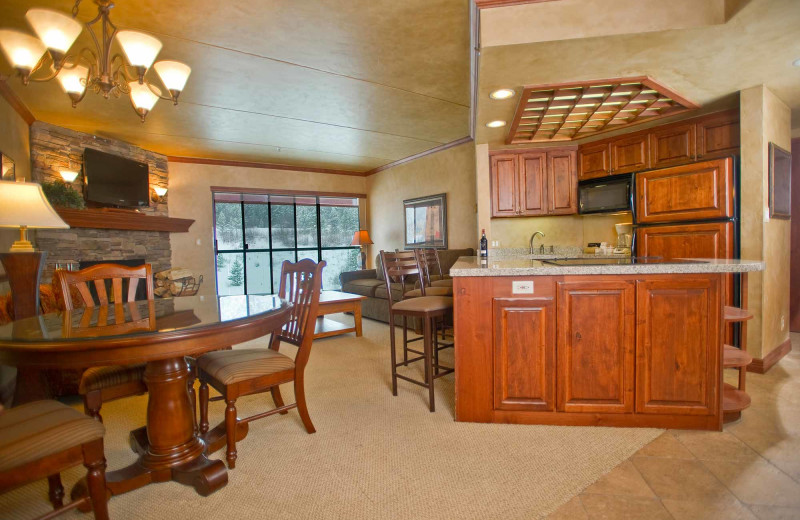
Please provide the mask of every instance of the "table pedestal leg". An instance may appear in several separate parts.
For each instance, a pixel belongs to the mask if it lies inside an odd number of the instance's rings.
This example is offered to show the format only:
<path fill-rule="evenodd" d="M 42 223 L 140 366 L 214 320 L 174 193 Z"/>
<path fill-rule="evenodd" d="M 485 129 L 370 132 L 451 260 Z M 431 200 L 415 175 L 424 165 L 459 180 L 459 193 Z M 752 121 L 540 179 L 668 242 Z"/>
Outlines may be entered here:
<path fill-rule="evenodd" d="M 184 357 L 165 360 L 152 361 L 147 364 L 144 380 L 148 388 L 149 398 L 147 412 L 146 446 L 140 446 L 140 458 L 136 463 L 117 471 L 108 472 L 106 476 L 108 490 L 113 495 L 124 493 L 151 483 L 173 480 L 194 487 L 198 494 L 207 496 L 228 483 L 227 471 L 222 461 L 207 459 L 204 453 L 206 448 L 205 443 L 194 434 L 193 418 L 187 386 L 189 370 Z M 81 496 L 80 484 L 73 489 L 72 497 Z"/>

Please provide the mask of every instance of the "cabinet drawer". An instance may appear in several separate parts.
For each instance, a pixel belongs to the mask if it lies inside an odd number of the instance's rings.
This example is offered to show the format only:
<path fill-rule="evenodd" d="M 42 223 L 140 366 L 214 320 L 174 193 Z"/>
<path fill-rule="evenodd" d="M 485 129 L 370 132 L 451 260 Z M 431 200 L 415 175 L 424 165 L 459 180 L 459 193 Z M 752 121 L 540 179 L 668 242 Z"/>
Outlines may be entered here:
<path fill-rule="evenodd" d="M 494 298 L 493 303 L 494 325 L 493 337 L 494 349 L 494 409 L 507 410 L 553 411 L 554 407 L 555 381 L 555 303 L 553 298 L 508 299 Z"/>
<path fill-rule="evenodd" d="M 635 180 L 637 223 L 653 223 L 722 218 L 731 218 L 733 214 L 733 175 L 731 158 L 645 172 L 637 174 Z"/>

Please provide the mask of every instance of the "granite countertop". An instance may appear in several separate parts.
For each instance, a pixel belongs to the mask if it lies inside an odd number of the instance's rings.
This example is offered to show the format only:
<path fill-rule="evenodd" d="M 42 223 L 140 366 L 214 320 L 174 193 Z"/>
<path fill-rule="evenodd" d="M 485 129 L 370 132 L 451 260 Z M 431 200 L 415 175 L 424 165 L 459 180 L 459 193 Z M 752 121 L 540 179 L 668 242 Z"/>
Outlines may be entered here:
<path fill-rule="evenodd" d="M 628 264 L 618 265 L 582 265 L 562 266 L 545 263 L 534 257 L 540 255 L 525 255 L 513 257 L 490 257 L 484 266 L 479 257 L 460 257 L 450 269 L 449 274 L 454 277 L 483 276 L 580 275 L 595 275 L 608 274 L 612 275 L 635 274 L 669 274 L 692 273 L 729 273 L 763 271 L 765 266 L 763 262 L 759 261 L 728 259 L 685 259 L 701 262 L 697 263 Z M 597 256 L 598 259 L 614 258 L 606 256 Z"/>

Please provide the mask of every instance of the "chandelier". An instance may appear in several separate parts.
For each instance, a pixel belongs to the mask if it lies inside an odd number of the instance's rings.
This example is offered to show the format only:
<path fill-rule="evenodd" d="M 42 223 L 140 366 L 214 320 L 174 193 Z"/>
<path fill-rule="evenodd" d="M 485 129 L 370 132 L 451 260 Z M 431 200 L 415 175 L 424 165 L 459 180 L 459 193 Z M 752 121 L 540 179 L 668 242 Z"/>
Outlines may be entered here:
<path fill-rule="evenodd" d="M 170 100 L 176 105 L 192 69 L 188 65 L 175 61 L 161 61 L 153 63 L 163 45 L 159 40 L 145 33 L 118 29 L 110 20 L 110 10 L 115 4 L 109 0 L 94 0 L 98 10 L 97 16 L 83 25 L 76 20 L 81 0 L 76 0 L 72 10 L 72 17 L 54 10 L 38 8 L 29 9 L 25 15 L 37 38 L 23 32 L 9 29 L 0 29 L 0 47 L 25 86 L 31 81 L 42 82 L 56 78 L 72 102 L 73 109 L 82 100 L 88 90 L 117 98 L 124 94 L 129 95 L 133 108 L 143 121 L 159 99 Z M 85 26 L 94 44 L 94 49 L 84 48 L 70 55 L 69 50 Z M 162 95 L 162 91 L 145 77 L 152 65 L 170 96 Z M 112 54 L 112 43 L 115 38 L 125 55 Z"/>

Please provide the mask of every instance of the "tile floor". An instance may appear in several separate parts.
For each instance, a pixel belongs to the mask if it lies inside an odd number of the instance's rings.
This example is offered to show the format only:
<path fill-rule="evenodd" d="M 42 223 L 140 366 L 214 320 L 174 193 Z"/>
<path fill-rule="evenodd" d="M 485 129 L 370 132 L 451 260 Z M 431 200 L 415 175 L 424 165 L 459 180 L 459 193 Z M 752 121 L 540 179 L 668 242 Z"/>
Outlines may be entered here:
<path fill-rule="evenodd" d="M 765 375 L 747 373 L 747 389 L 752 399 L 752 406 L 744 412 L 740 421 L 725 426 L 722 432 L 705 432 L 669 430 L 576 496 L 547 518 L 554 520 L 607 519 L 716 519 L 733 520 L 760 519 L 767 520 L 800 519 L 800 334 L 792 334 L 793 350 Z M 726 380 L 735 385 L 736 371 L 726 370 Z"/>

